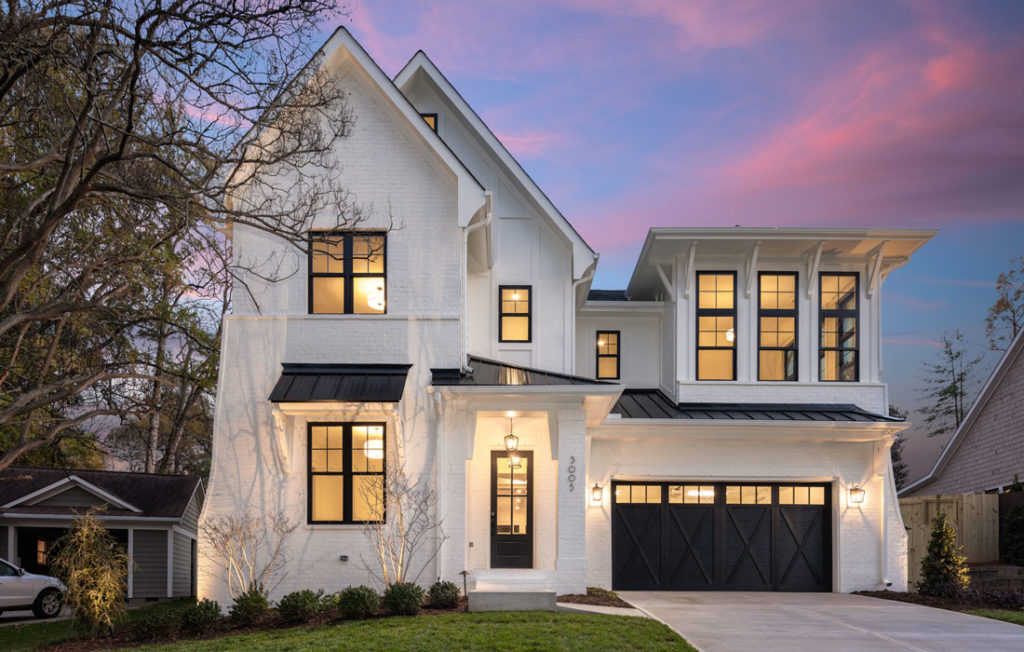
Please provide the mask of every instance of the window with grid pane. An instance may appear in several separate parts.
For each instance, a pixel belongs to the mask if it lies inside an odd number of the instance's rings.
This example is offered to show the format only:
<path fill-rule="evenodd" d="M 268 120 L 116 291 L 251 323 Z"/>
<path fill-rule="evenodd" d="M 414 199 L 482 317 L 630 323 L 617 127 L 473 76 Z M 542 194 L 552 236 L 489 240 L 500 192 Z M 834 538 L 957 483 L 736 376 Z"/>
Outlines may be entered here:
<path fill-rule="evenodd" d="M 386 234 L 380 233 L 322 231 L 310 233 L 308 308 L 310 314 L 381 314 L 386 312 Z"/>
<path fill-rule="evenodd" d="M 820 330 L 819 353 L 819 381 L 837 381 L 856 382 L 859 376 L 858 297 L 858 273 L 821 273 L 819 280 L 819 320 Z"/>
<path fill-rule="evenodd" d="M 697 313 L 697 380 L 736 380 L 736 311 L 735 294 L 736 272 L 697 272 L 698 298 Z"/>
<path fill-rule="evenodd" d="M 531 311 L 532 299 L 532 286 L 519 286 L 501 285 L 499 289 L 499 342 L 530 342 L 532 337 Z"/>
<path fill-rule="evenodd" d="M 620 331 L 596 331 L 596 378 L 601 379 L 618 379 L 620 375 L 619 367 L 620 359 Z"/>
<path fill-rule="evenodd" d="M 384 487 L 385 440 L 385 425 L 380 423 L 310 423 L 309 428 L 309 451 L 308 470 L 309 476 L 308 519 L 309 523 L 356 523 L 377 522 L 385 520 Z"/>
<path fill-rule="evenodd" d="M 797 356 L 798 352 L 797 335 L 797 273 L 789 273 L 761 272 L 759 276 L 759 301 L 758 308 L 759 338 L 758 379 L 764 381 L 797 381 Z"/>

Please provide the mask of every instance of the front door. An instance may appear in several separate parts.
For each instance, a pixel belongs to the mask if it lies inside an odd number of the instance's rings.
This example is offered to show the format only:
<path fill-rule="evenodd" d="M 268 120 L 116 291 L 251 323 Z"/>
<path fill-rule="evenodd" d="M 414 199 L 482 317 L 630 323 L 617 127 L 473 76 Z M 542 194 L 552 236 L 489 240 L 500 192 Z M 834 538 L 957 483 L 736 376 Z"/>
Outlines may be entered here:
<path fill-rule="evenodd" d="M 491 568 L 533 568 L 532 524 L 533 493 L 532 489 L 533 469 L 533 457 L 531 451 L 492 451 L 491 527 Z"/>

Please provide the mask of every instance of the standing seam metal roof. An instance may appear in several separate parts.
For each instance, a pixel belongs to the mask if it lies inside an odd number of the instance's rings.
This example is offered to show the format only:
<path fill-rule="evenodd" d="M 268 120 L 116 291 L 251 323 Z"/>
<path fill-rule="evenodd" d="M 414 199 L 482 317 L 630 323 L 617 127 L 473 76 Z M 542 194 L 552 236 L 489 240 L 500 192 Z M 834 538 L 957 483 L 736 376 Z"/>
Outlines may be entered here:
<path fill-rule="evenodd" d="M 901 422 L 901 419 L 872 413 L 852 404 L 796 404 L 768 403 L 674 403 L 658 389 L 626 389 L 612 410 L 624 418 L 635 419 L 654 418 L 665 419 L 716 420 L 805 421 L 838 422 Z"/>

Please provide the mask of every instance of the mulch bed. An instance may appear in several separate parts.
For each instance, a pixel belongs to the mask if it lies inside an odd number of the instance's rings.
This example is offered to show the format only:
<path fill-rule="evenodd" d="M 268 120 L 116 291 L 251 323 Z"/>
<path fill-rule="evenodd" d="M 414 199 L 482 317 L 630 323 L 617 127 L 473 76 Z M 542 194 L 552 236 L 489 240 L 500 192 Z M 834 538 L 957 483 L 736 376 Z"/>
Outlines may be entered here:
<path fill-rule="evenodd" d="M 612 607 L 633 608 L 633 606 L 614 595 L 574 594 L 566 594 L 557 596 L 557 602 L 591 605 Z"/>
<path fill-rule="evenodd" d="M 871 597 L 885 599 L 956 611 L 965 611 L 979 609 L 989 609 L 1000 608 L 1005 609 L 1005 607 L 993 607 L 992 604 L 977 600 L 960 600 L 922 595 L 918 593 L 883 591 L 859 591 L 854 594 Z"/>

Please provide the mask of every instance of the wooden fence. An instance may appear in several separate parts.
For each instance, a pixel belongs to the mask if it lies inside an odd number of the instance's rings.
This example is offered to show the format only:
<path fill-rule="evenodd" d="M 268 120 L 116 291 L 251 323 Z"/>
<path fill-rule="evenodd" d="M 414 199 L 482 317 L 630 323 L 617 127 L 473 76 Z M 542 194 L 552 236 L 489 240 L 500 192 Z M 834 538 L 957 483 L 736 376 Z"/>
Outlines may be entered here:
<path fill-rule="evenodd" d="M 995 494 L 958 494 L 908 497 L 899 500 L 901 510 L 908 537 L 908 580 L 912 590 L 920 576 L 921 561 L 926 554 L 933 526 L 932 519 L 941 511 L 945 513 L 947 521 L 957 533 L 957 543 L 963 547 L 968 563 L 987 563 L 999 561 L 999 496 Z"/>

